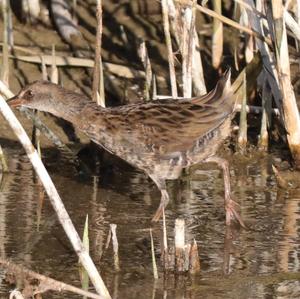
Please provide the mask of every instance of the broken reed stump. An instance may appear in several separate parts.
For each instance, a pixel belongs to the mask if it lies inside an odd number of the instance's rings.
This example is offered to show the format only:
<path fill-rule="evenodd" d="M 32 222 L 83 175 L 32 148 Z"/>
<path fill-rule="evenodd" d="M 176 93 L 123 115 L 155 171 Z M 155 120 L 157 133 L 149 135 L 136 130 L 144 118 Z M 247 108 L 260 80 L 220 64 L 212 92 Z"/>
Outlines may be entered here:
<path fill-rule="evenodd" d="M 184 266 L 186 266 L 185 257 L 185 221 L 182 219 L 176 219 L 175 222 L 175 268 L 177 272 L 183 272 L 189 270 Z"/>
<path fill-rule="evenodd" d="M 162 250 L 162 264 L 165 272 L 171 271 L 180 274 L 185 273 L 196 274 L 200 272 L 200 262 L 199 258 L 198 247 L 195 239 L 192 244 L 185 244 L 185 223 L 184 219 L 176 219 L 175 222 L 174 239 L 175 237 L 175 246 L 167 249 Z"/>

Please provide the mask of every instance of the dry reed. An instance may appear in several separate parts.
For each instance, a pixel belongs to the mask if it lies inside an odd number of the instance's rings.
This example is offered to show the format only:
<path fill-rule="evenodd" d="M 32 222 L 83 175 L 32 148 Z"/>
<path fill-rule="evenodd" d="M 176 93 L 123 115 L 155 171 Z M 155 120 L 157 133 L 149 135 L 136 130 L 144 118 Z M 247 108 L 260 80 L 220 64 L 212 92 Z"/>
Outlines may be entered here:
<path fill-rule="evenodd" d="M 222 60 L 223 52 L 223 23 L 215 17 L 213 20 L 213 24 L 212 45 L 212 66 L 216 69 L 218 69 Z M 222 13 L 222 4 L 221 0 L 213 0 L 213 4 L 214 10 L 217 13 L 221 15 Z"/>
<path fill-rule="evenodd" d="M 243 89 L 243 93 L 241 109 L 240 113 L 239 126 L 238 144 L 239 150 L 243 153 L 245 152 L 247 144 L 247 112 L 246 108 L 247 102 L 247 83 L 246 72 L 244 72 Z"/>
<path fill-rule="evenodd" d="M 177 98 L 178 96 L 177 89 L 177 85 L 175 69 L 174 59 L 172 47 L 172 43 L 170 31 L 169 18 L 167 0 L 163 0 L 161 1 L 162 5 L 163 23 L 165 38 L 168 54 L 169 71 L 171 86 L 171 90 L 172 98 Z"/>
<path fill-rule="evenodd" d="M 271 125 L 271 115 L 272 109 L 271 104 L 272 106 L 272 101 L 271 92 L 267 82 L 265 81 L 262 88 L 262 106 L 263 110 L 262 114 L 261 125 L 259 140 L 258 145 L 261 150 L 266 151 L 268 148 L 268 142 L 269 138 L 268 129 Z"/>
<path fill-rule="evenodd" d="M 103 31 L 102 24 L 102 0 L 97 0 L 97 9 L 96 13 L 97 23 L 97 27 L 95 47 L 95 62 L 93 74 L 92 95 L 93 100 L 103 107 L 105 107 L 105 101 L 104 80 L 103 69 L 101 53 L 102 43 L 102 29 Z"/>
<path fill-rule="evenodd" d="M 144 95 L 146 100 L 150 100 L 150 95 L 152 79 L 153 75 L 152 76 L 152 71 L 150 59 L 148 55 L 148 53 L 145 41 L 142 41 L 139 46 L 138 52 L 141 60 L 143 64 L 146 76 L 145 81 Z"/>
<path fill-rule="evenodd" d="M 183 27 L 183 31 L 181 43 L 182 65 L 182 74 L 183 94 L 184 98 L 192 98 L 192 65 L 193 61 L 195 44 L 194 40 L 195 18 L 195 11 L 194 9 L 195 1 L 193 1 L 190 6 L 187 6 L 184 8 L 182 20 Z"/>
<path fill-rule="evenodd" d="M 8 87 L 9 85 L 9 81 L 8 83 L 9 77 L 9 49 L 8 38 L 9 24 L 8 20 L 9 2 L 8 0 L 3 0 L 2 2 L 2 6 L 3 26 L 3 36 L 2 57 L 2 63 L 1 67 L 0 80 L 4 82 Z"/>
<path fill-rule="evenodd" d="M 151 227 L 149 231 L 150 233 L 151 249 L 152 265 L 153 271 L 153 275 L 155 280 L 158 279 L 158 273 L 156 261 L 155 254 L 154 243 L 153 241 L 152 230 Z"/>
<path fill-rule="evenodd" d="M 281 89 L 283 101 L 282 100 L 285 125 L 288 132 L 287 137 L 290 149 L 294 159 L 296 165 L 299 169 L 300 165 L 300 118 L 295 96 L 291 82 L 290 67 L 288 46 L 286 28 L 283 19 L 284 8 L 282 2 L 278 0 L 272 0 L 272 7 L 273 21 L 276 41 L 275 39 L 276 52 L 275 50 L 277 66 L 279 74 L 279 81 Z"/>
<path fill-rule="evenodd" d="M 111 298 L 107 289 L 98 271 L 89 255 L 84 248 L 77 232 L 70 218 L 58 193 L 37 152 L 30 141 L 25 131 L 7 104 L 2 96 L 0 96 L 0 111 L 10 126 L 24 148 L 29 159 L 32 165 L 39 177 L 45 189 L 51 203 L 75 251 L 88 273 L 95 288 L 99 294 L 106 298 Z"/>
<path fill-rule="evenodd" d="M 58 84 L 59 80 L 59 76 L 58 69 L 56 63 L 56 56 L 55 45 L 52 45 L 52 61 L 51 68 L 50 81 L 53 83 Z"/>

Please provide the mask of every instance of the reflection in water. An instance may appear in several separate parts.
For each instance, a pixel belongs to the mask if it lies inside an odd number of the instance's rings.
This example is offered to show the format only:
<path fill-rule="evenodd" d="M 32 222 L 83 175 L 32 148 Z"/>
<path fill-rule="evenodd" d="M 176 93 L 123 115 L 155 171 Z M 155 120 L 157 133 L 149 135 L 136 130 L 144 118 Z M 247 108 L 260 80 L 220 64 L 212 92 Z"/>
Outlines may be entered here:
<path fill-rule="evenodd" d="M 90 204 L 91 205 L 90 212 L 90 220 L 91 218 L 89 229 L 91 234 L 94 241 L 91 243 L 93 255 L 95 260 L 100 260 L 103 252 L 104 241 L 105 237 L 105 233 L 102 227 L 106 224 L 105 217 L 106 210 L 104 197 L 105 193 L 104 192 L 103 196 L 101 191 L 99 197 L 103 200 L 97 200 L 98 196 L 98 189 L 99 177 L 95 176 L 91 179 L 93 179 L 93 183 L 92 194 Z"/>
<path fill-rule="evenodd" d="M 282 228 L 282 237 L 278 245 L 279 248 L 278 253 L 278 271 L 289 272 L 295 272 L 299 271 L 300 266 L 299 253 L 300 246 L 299 242 L 299 229 L 298 225 L 300 224 L 298 220 L 300 217 L 299 212 L 300 194 L 300 190 L 293 190 L 290 194 L 289 198 L 285 200 L 285 203 L 283 209 L 283 214 L 284 216 Z"/>
<path fill-rule="evenodd" d="M 225 217 L 223 201 L 224 192 L 221 171 L 217 168 L 195 168 L 178 180 L 168 184 L 172 199 L 166 211 L 168 230 L 168 244 L 173 245 L 173 230 L 175 219 L 180 217 L 186 220 L 186 242 L 190 242 L 195 238 L 199 246 L 202 272 L 195 277 L 166 275 L 160 270 L 158 281 L 153 281 L 149 234 L 150 221 L 160 199 L 159 191 L 143 174 L 134 170 L 105 174 L 83 181 L 73 172 L 69 172 L 56 161 L 51 165 L 51 175 L 77 229 L 82 236 L 85 218 L 88 213 L 90 220 L 90 242 L 91 254 L 100 269 L 113 298 L 152 298 L 270 298 L 274 297 L 287 298 L 299 297 L 300 291 L 300 263 L 299 210 L 300 192 L 297 188 L 288 192 L 277 189 L 268 158 L 257 161 L 240 161 L 235 157 L 231 168 L 233 190 L 236 199 L 241 205 L 242 215 L 249 229 L 225 228 Z M 57 279 L 80 286 L 77 268 L 77 259 L 47 199 L 43 201 L 41 188 L 26 157 L 16 151 L 9 154 L 11 172 L 3 177 L 0 196 L 0 247 L 1 257 L 7 257 L 16 262 Z M 104 250 L 110 223 L 116 223 L 118 227 L 119 254 L 121 272 L 115 273 L 113 266 L 113 254 L 111 248 Z M 153 227 L 153 234 L 158 257 L 161 229 L 160 224 Z M 7 297 L 9 286 L 2 280 L 4 272 L 0 271 L 0 294 Z M 61 294 L 49 294 L 48 298 L 62 298 Z"/>

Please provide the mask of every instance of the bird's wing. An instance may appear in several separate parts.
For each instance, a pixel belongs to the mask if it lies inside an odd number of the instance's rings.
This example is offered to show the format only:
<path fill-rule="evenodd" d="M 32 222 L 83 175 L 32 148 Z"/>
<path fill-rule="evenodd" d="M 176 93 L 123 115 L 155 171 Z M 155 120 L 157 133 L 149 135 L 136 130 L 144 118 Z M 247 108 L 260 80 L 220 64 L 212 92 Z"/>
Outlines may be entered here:
<path fill-rule="evenodd" d="M 175 156 L 179 153 L 193 148 L 197 141 L 222 124 L 227 117 L 232 113 L 234 104 L 232 97 L 230 85 L 230 75 L 226 74 L 218 83 L 215 89 L 205 96 L 179 101 L 171 99 L 167 100 L 153 101 L 145 103 L 128 105 L 114 108 L 106 109 L 104 119 L 100 117 L 98 128 L 104 125 L 103 134 L 107 135 L 105 143 L 101 136 L 97 143 L 106 145 L 111 144 L 110 148 L 113 153 L 115 149 L 121 149 L 134 155 L 154 155 L 161 159 Z M 93 130 L 90 133 L 92 139 L 96 140 L 98 135 L 92 138 Z M 93 120 L 94 125 L 98 120 Z"/>
<path fill-rule="evenodd" d="M 135 153 L 154 153 L 160 156 L 171 156 L 178 152 L 184 151 L 192 148 L 197 140 L 206 135 L 221 124 L 228 115 L 228 111 L 224 110 L 220 107 L 216 107 L 209 105 L 194 105 L 193 103 L 187 102 L 180 105 L 174 105 L 170 106 L 166 105 L 160 106 L 153 105 L 151 109 L 147 110 L 147 117 L 144 118 L 143 115 L 134 113 L 135 114 L 128 113 L 127 124 L 123 125 L 120 129 L 117 137 L 122 144 L 132 148 Z"/>

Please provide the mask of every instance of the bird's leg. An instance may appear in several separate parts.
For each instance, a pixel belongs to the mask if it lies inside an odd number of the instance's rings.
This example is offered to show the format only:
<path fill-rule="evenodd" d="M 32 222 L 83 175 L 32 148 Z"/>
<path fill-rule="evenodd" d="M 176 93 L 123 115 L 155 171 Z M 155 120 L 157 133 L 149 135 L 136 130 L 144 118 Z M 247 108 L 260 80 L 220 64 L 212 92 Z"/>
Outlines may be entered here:
<path fill-rule="evenodd" d="M 161 199 L 160 204 L 154 215 L 152 219 L 153 222 L 157 222 L 160 218 L 162 216 L 163 210 L 167 205 L 169 201 L 169 197 L 168 193 L 166 189 L 166 185 L 165 180 L 161 179 L 154 178 L 153 176 L 150 176 L 152 179 L 154 181 L 161 192 Z"/>
<path fill-rule="evenodd" d="M 157 222 L 160 218 L 162 216 L 163 210 L 167 205 L 169 201 L 169 197 L 168 193 L 166 189 L 162 189 L 161 192 L 161 199 L 160 204 L 158 208 L 155 213 L 155 214 L 152 219 L 153 222 Z"/>
<path fill-rule="evenodd" d="M 225 201 L 226 221 L 226 225 L 230 225 L 232 219 L 233 220 L 237 220 L 240 224 L 241 226 L 245 228 L 245 225 L 237 209 L 239 209 L 239 204 L 237 203 L 232 199 L 230 181 L 230 175 L 228 163 L 225 159 L 218 157 L 213 156 L 205 160 L 205 162 L 213 162 L 215 163 L 222 168 L 223 172 L 224 183 L 225 195 Z"/>

